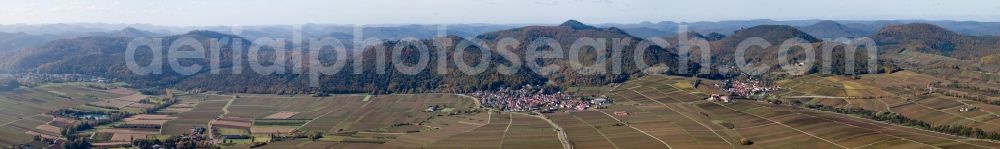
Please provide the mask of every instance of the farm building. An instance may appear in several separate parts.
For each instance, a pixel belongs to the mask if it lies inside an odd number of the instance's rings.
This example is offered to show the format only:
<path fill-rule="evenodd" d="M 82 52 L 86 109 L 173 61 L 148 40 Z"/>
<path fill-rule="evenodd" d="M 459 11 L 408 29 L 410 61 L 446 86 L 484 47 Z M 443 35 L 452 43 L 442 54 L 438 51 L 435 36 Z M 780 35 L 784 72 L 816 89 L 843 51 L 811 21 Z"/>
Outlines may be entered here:
<path fill-rule="evenodd" d="M 626 111 L 615 111 L 614 114 L 620 116 L 626 116 L 630 114 Z"/>
<path fill-rule="evenodd" d="M 730 96 L 719 95 L 717 94 L 712 94 L 711 96 L 707 98 L 707 101 L 716 101 L 727 102 L 732 102 L 732 98 L 731 100 Z"/>

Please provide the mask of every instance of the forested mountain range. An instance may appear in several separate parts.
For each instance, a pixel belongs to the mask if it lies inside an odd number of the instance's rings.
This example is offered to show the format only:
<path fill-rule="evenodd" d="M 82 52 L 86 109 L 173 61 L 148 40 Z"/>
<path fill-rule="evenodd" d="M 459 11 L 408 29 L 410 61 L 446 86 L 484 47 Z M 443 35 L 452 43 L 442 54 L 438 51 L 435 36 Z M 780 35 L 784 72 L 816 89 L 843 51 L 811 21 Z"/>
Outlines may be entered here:
<path fill-rule="evenodd" d="M 838 42 L 825 40 L 808 33 L 828 28 L 830 35 L 841 34 L 862 35 L 863 30 L 829 21 L 803 28 L 787 25 L 760 25 L 734 30 L 732 34 L 712 33 L 705 35 L 695 32 L 688 34 L 694 37 L 707 39 L 712 49 L 713 66 L 698 66 L 698 52 L 692 53 L 690 62 L 682 64 L 679 60 L 676 37 L 665 38 L 672 43 L 667 47 L 653 46 L 643 49 L 636 49 L 642 39 L 619 27 L 598 27 L 571 20 L 555 26 L 535 25 L 485 32 L 475 35 L 422 38 L 418 41 L 433 48 L 436 41 L 448 41 L 452 43 L 475 40 L 486 41 L 492 48 L 484 53 L 476 47 L 465 48 L 463 60 L 470 65 L 478 64 L 481 56 L 489 53 L 491 65 L 482 73 L 474 75 L 462 74 L 454 63 L 453 50 L 439 53 L 432 49 L 428 54 L 428 68 L 416 74 L 406 74 L 395 69 L 390 61 L 384 64 L 373 63 L 380 57 L 388 60 L 398 53 L 408 64 L 414 64 L 419 58 L 419 51 L 408 45 L 397 53 L 392 51 L 393 47 L 410 41 L 389 38 L 380 45 L 351 50 L 347 54 L 361 52 L 364 57 L 363 72 L 353 72 L 354 61 L 348 61 L 340 73 L 319 76 L 320 87 L 309 87 L 309 75 L 292 73 L 293 67 L 286 67 L 286 74 L 257 75 L 246 62 L 242 64 L 240 74 L 234 74 L 233 58 L 247 59 L 246 55 L 233 55 L 233 50 L 248 53 L 251 38 L 212 31 L 193 31 L 178 35 L 169 35 L 132 28 L 84 37 L 56 40 L 3 56 L 2 66 L 7 73 L 73 73 L 93 75 L 120 80 L 140 88 L 175 88 L 193 90 L 210 90 L 257 93 L 305 93 L 320 92 L 343 93 L 405 93 L 428 92 L 466 92 L 489 88 L 514 87 L 530 84 L 544 84 L 556 88 L 585 85 L 600 85 L 619 82 L 648 73 L 659 73 L 686 75 L 700 68 L 714 68 L 712 74 L 702 74 L 703 77 L 725 77 L 719 70 L 732 68 L 735 64 L 734 53 L 739 42 L 752 37 L 760 37 L 774 46 L 766 48 L 750 48 L 745 61 L 752 64 L 764 64 L 772 66 L 770 71 L 777 71 L 777 45 L 789 39 L 797 38 L 815 48 L 817 58 L 822 58 L 821 46 Z M 922 65 L 900 53 L 907 51 L 930 54 L 963 62 L 977 63 L 975 70 L 996 72 L 988 63 L 998 63 L 997 38 L 966 35 L 930 24 L 913 23 L 898 25 L 889 25 L 864 37 L 873 37 L 884 57 L 878 60 L 878 70 L 907 69 L 919 69 L 935 65 Z M 222 45 L 221 74 L 213 74 L 206 68 L 192 75 L 182 75 L 168 70 L 159 75 L 137 75 L 127 69 L 124 62 L 125 46 L 135 37 L 163 37 L 166 44 L 178 39 L 189 37 L 200 41 L 208 48 L 210 39 L 239 39 L 243 45 L 236 46 L 229 44 Z M 621 68 L 605 65 L 610 72 L 594 74 L 580 74 L 580 70 L 572 69 L 565 52 L 561 58 L 536 61 L 520 61 L 526 58 L 528 44 L 537 39 L 552 38 L 566 49 L 580 37 L 589 37 L 605 41 L 608 45 L 603 50 L 614 51 L 613 42 L 631 43 L 616 49 L 621 51 L 620 59 L 608 58 L 609 62 L 621 60 Z M 843 68 L 849 63 L 841 60 L 844 54 L 842 47 L 834 49 L 833 74 L 848 74 Z M 527 62 L 541 65 L 558 64 L 562 66 L 550 74 L 540 74 L 527 67 Z M 580 57 L 587 66 L 595 63 L 597 47 L 586 47 Z M 500 74 L 497 67 L 515 65 L 508 52 L 518 59 L 521 65 L 514 74 Z M 305 52 L 301 49 L 291 49 L 286 55 L 285 65 L 305 64 L 309 60 L 293 58 L 295 52 Z M 515 39 L 519 44 L 505 51 L 496 48 L 497 40 L 505 38 Z M 634 50 L 644 50 L 641 59 L 653 68 L 642 69 L 635 65 Z M 808 55 L 800 50 L 792 50 L 790 56 L 791 62 L 800 61 Z M 865 55 L 858 55 L 855 63 L 857 71 L 867 69 Z M 186 60 L 181 63 L 209 66 L 208 60 Z M 809 73 L 817 73 L 819 66 L 800 68 Z M 277 55 L 265 49 L 261 57 L 268 59 Z M 137 59 L 148 59 L 151 53 L 140 51 Z M 390 50 L 382 55 L 373 50 L 379 46 Z M 398 29 L 376 29 L 392 35 Z M 447 61 L 444 69 L 437 65 L 440 58 Z M 689 66 L 689 70 L 678 70 L 683 65 Z M 350 45 L 351 40 L 343 39 L 344 44 Z M 544 51 L 553 48 L 544 46 L 540 50 Z M 320 59 L 328 64 L 332 59 Z M 380 74 L 377 68 L 387 68 Z M 310 68 L 303 66 L 302 73 Z M 332 57 L 332 52 L 323 57 Z M 445 49 L 456 49 L 453 45 Z M 302 47 L 309 47 L 307 41 Z M 340 38 L 351 37 L 343 34 Z"/>
<path fill-rule="evenodd" d="M 874 39 L 878 42 L 880 50 L 884 51 L 883 57 L 905 69 L 909 69 L 950 78 L 955 77 L 982 81 L 984 79 L 990 80 L 997 79 L 996 75 L 1000 70 L 1000 38 L 996 37 L 972 36 L 957 33 L 932 24 L 914 23 L 915 24 L 894 25 L 885 27 L 874 35 Z"/>
<path fill-rule="evenodd" d="M 859 37 L 871 35 L 873 33 L 862 29 L 860 29 L 849 26 L 844 25 L 834 21 L 825 20 L 812 25 L 801 27 L 799 28 L 803 31 L 817 37 L 822 38 L 852 37 Z"/>
<path fill-rule="evenodd" d="M 233 74 L 231 59 L 237 56 L 244 60 L 248 58 L 244 55 L 232 55 L 232 50 L 239 50 L 246 54 L 248 45 L 242 45 L 240 49 L 234 49 L 233 45 L 222 46 L 222 74 L 211 74 L 206 68 L 194 75 L 181 75 L 170 71 L 157 75 L 137 75 L 126 68 L 124 52 L 130 37 L 84 37 L 80 38 L 57 40 L 40 47 L 29 49 L 7 58 L 11 59 L 3 64 L 6 69 L 15 72 L 60 73 L 74 73 L 87 74 L 119 79 L 140 87 L 173 87 L 185 89 L 219 90 L 224 91 L 260 93 L 296 93 L 320 91 L 341 93 L 366 92 L 384 93 L 405 92 L 463 92 L 486 88 L 515 87 L 530 84 L 549 84 L 553 86 L 586 85 L 596 85 L 623 81 L 643 71 L 633 65 L 624 65 L 621 74 L 606 73 L 601 75 L 578 75 L 564 59 L 546 59 L 538 61 L 539 65 L 559 64 L 564 66 L 549 75 L 540 75 L 522 64 L 514 74 L 501 74 L 497 72 L 496 65 L 512 65 L 511 61 L 495 51 L 490 51 L 492 66 L 487 71 L 477 75 L 468 75 L 459 72 L 455 64 L 448 62 L 446 69 L 450 74 L 438 74 L 438 63 L 430 63 L 426 69 L 416 74 L 405 74 L 393 68 L 391 63 L 380 65 L 373 62 L 379 57 L 389 59 L 395 54 L 401 55 L 410 64 L 416 63 L 418 54 L 416 50 L 409 46 L 400 52 L 390 51 L 383 55 L 375 52 L 374 47 L 367 47 L 362 51 L 350 51 L 349 53 L 362 52 L 365 59 L 363 65 L 365 69 L 359 74 L 355 74 L 351 68 L 355 63 L 351 60 L 342 72 L 332 75 L 320 76 L 321 84 L 319 88 L 308 87 L 308 76 L 300 74 L 286 74 L 260 75 L 251 71 L 248 63 L 243 63 L 241 74 Z M 529 41 L 539 38 L 551 38 L 568 45 L 578 37 L 607 38 L 609 44 L 613 38 L 628 38 L 627 42 L 638 43 L 639 39 L 614 28 L 598 28 L 589 26 L 571 20 L 568 24 L 557 26 L 532 26 L 492 32 L 475 37 L 487 41 L 500 38 L 510 37 L 519 40 L 522 44 L 511 50 L 519 60 L 526 57 L 524 50 Z M 240 37 L 209 31 L 194 31 L 186 34 L 165 37 L 163 43 L 170 43 L 178 39 L 188 37 L 196 39 L 208 46 L 209 39 L 225 38 L 236 39 Z M 673 53 L 660 47 L 651 46 L 644 57 L 650 65 L 661 64 L 673 64 L 668 62 L 676 59 Z M 466 62 L 472 66 L 483 53 L 475 47 L 466 49 Z M 442 38 L 419 40 L 426 45 L 434 45 L 434 40 L 447 40 L 453 43 L 458 43 L 467 39 L 457 36 L 450 36 Z M 448 50 L 443 56 L 435 52 L 427 52 L 429 60 L 436 62 L 440 57 L 452 62 L 452 51 Z M 294 49 L 287 54 L 288 60 L 285 64 L 306 63 L 306 60 L 291 58 L 292 53 L 303 51 Z M 390 49 L 405 41 L 397 40 L 389 40 L 380 45 Z M 206 60 L 186 61 L 187 64 L 210 65 Z M 150 53 L 143 53 L 141 49 L 136 59 L 149 59 Z M 629 54 L 621 59 L 627 64 L 631 64 L 633 57 Z M 580 55 L 586 59 L 594 56 L 590 51 Z M 623 48 L 627 53 L 636 49 L 630 46 Z M 260 57 L 274 57 L 273 53 L 265 53 Z M 384 73 L 379 73 L 377 68 L 386 68 Z M 251 41 L 243 40 L 243 44 Z"/>

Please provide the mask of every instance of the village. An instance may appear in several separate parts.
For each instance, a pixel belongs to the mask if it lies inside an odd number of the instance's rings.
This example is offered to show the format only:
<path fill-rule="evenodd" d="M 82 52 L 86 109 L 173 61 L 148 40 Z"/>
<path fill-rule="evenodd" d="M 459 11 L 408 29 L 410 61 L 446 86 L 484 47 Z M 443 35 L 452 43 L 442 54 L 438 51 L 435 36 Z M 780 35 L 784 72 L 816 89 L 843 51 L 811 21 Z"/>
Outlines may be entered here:
<path fill-rule="evenodd" d="M 748 79 L 730 80 L 726 80 L 719 84 L 715 84 L 713 85 L 721 90 L 722 94 L 713 94 L 709 96 L 706 100 L 711 101 L 732 102 L 737 99 L 759 99 L 764 97 L 769 92 L 776 91 L 782 89 L 780 86 L 775 85 L 771 85 L 760 79 L 746 78 Z"/>
<path fill-rule="evenodd" d="M 542 89 L 533 89 L 530 85 L 520 89 L 516 89 L 504 88 L 493 91 L 482 91 L 469 94 L 478 98 L 484 107 L 493 108 L 503 111 L 522 112 L 535 111 L 546 112 L 550 112 L 562 110 L 577 111 L 581 111 L 599 106 L 603 106 L 612 103 L 606 98 L 595 98 L 587 100 L 583 98 L 574 96 L 563 92 L 559 92 L 548 94 Z"/>
<path fill-rule="evenodd" d="M 80 74 L 52 74 L 30 73 L 19 73 L 15 74 L 8 74 L 0 75 L 0 79 L 7 78 L 13 79 L 22 84 L 31 84 L 48 83 L 71 82 L 88 82 L 105 83 L 109 83 L 114 82 L 114 80 L 100 77 L 96 76 Z"/>

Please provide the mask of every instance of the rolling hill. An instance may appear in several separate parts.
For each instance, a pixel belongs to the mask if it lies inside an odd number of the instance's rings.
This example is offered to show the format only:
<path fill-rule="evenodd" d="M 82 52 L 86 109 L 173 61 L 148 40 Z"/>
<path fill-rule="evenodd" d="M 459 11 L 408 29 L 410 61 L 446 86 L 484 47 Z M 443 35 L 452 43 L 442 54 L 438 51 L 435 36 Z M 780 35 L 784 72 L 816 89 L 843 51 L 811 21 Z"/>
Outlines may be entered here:
<path fill-rule="evenodd" d="M 308 76 L 292 72 L 291 66 L 285 68 L 286 74 L 259 75 L 250 70 L 246 55 L 250 41 L 244 40 L 240 50 L 230 45 L 223 45 L 220 65 L 221 73 L 215 74 L 208 71 L 209 62 L 205 59 L 182 60 L 182 64 L 198 64 L 206 68 L 191 75 L 181 75 L 171 71 L 164 62 L 165 73 L 153 75 L 137 75 L 127 69 L 124 60 L 125 48 L 132 37 L 82 37 L 54 41 L 38 48 L 7 57 L 3 65 L 6 70 L 14 72 L 63 73 L 76 73 L 100 76 L 125 81 L 138 88 L 151 88 L 170 87 L 186 89 L 258 93 L 308 93 L 320 91 L 339 93 L 402 93 L 425 92 L 463 92 L 487 88 L 522 86 L 526 84 L 546 84 L 562 87 L 573 85 L 597 85 L 623 81 L 640 74 L 644 71 L 633 65 L 634 57 L 622 56 L 623 68 L 613 68 L 607 64 L 608 73 L 588 75 L 578 74 L 565 59 L 543 59 L 540 65 L 557 64 L 563 65 L 554 74 L 538 75 L 524 65 L 518 68 L 516 73 L 508 75 L 498 73 L 496 68 L 500 65 L 506 66 L 513 63 L 496 51 L 490 51 L 492 65 L 484 73 L 473 75 L 462 74 L 453 63 L 447 63 L 443 69 L 436 62 L 440 59 L 451 61 L 454 50 L 448 50 L 443 54 L 436 52 L 427 52 L 430 63 L 427 68 L 415 74 L 405 74 L 392 67 L 390 62 L 381 65 L 373 62 L 381 56 L 388 60 L 395 54 L 403 55 L 405 65 L 411 65 L 419 59 L 416 49 L 408 46 L 401 51 L 390 51 L 383 55 L 375 51 L 376 47 L 372 46 L 359 51 L 364 57 L 363 71 L 356 74 L 350 68 L 355 65 L 353 61 L 347 63 L 342 71 L 336 74 L 319 76 L 320 88 L 308 87 Z M 511 51 L 522 61 L 526 56 L 525 50 L 530 41 L 542 38 L 552 38 L 568 46 L 579 37 L 608 38 L 601 40 L 626 39 L 634 45 L 640 40 L 616 28 L 597 28 L 574 21 L 569 21 L 559 26 L 532 26 L 486 33 L 477 37 L 489 41 L 496 39 L 510 37 L 523 43 Z M 208 46 L 209 39 L 239 39 L 239 37 L 210 31 L 193 31 L 186 34 L 164 37 L 163 43 L 169 43 L 182 38 L 193 38 Z M 676 55 L 661 47 L 652 46 L 647 49 L 644 58 L 649 65 L 673 65 Z M 483 53 L 475 47 L 465 49 L 465 62 L 474 64 Z M 426 45 L 434 45 L 434 40 L 445 40 L 456 44 L 466 39 L 455 36 L 449 36 L 444 38 L 419 40 Z M 593 64 L 595 49 L 591 48 L 580 54 L 583 65 Z M 304 51 L 290 50 L 286 54 L 287 65 L 308 62 L 302 59 L 295 59 L 291 56 Z M 233 74 L 234 56 L 243 59 L 241 74 Z M 151 53 L 145 50 L 138 50 L 139 64 L 145 64 Z M 405 42 L 391 39 L 380 44 L 388 49 Z M 623 55 L 631 55 L 636 48 L 629 46 L 623 48 Z M 273 57 L 274 52 L 265 48 L 262 59 Z M 233 50 L 240 51 L 244 55 L 232 55 Z M 621 69 L 621 73 L 610 73 L 612 69 Z M 387 68 L 383 73 L 375 68 Z M 451 72 L 447 74 L 437 74 L 441 71 Z M 611 51 L 610 42 L 606 50 Z M 302 72 L 309 69 L 304 66 Z"/>
<path fill-rule="evenodd" d="M 889 47 L 885 50 L 914 50 L 922 52 L 935 54 L 963 59 L 971 59 L 996 53 L 1000 48 L 997 43 L 1000 42 L 1000 38 L 992 37 L 980 37 L 964 35 L 931 24 L 917 23 L 911 23 L 913 24 L 895 25 L 887 26 L 878 32 L 875 37 L 876 41 L 884 47 Z"/>
<path fill-rule="evenodd" d="M 557 87 L 585 85 L 599 85 L 624 81 L 654 69 L 644 69 L 634 65 L 637 60 L 633 55 L 638 50 L 644 50 L 642 60 L 661 73 L 679 74 L 677 68 L 682 65 L 688 65 L 691 70 L 704 67 L 730 69 L 736 66 L 734 54 L 739 43 L 749 38 L 758 37 L 769 42 L 772 46 L 764 49 L 751 47 L 747 52 L 745 61 L 751 64 L 766 64 L 772 66 L 769 71 L 782 70 L 778 65 L 778 45 L 789 39 L 798 38 L 812 46 L 815 51 L 817 62 L 823 62 L 823 53 L 820 47 L 826 44 L 836 44 L 818 38 L 795 27 L 784 25 L 763 25 L 742 29 L 729 36 L 716 33 L 707 35 L 693 34 L 695 36 L 709 39 L 712 50 L 713 66 L 697 66 L 698 52 L 692 53 L 692 61 L 686 64 L 679 64 L 676 44 L 667 47 L 651 46 L 645 49 L 635 49 L 642 39 L 615 27 L 602 28 L 591 26 L 571 19 L 557 26 L 528 26 L 484 33 L 474 37 L 494 47 L 499 39 L 510 38 L 520 43 L 508 51 L 491 48 L 489 61 L 493 62 L 484 73 L 475 75 L 462 75 L 453 62 L 438 67 L 437 60 L 454 61 L 453 50 L 427 53 L 431 66 L 415 75 L 404 74 L 392 68 L 391 63 L 373 64 L 380 54 L 374 51 L 375 47 L 367 47 L 359 51 L 365 58 L 362 72 L 352 73 L 354 62 L 348 62 L 344 70 L 334 75 L 318 77 L 323 87 L 317 88 L 308 87 L 309 76 L 292 73 L 292 67 L 285 68 L 286 74 L 255 75 L 244 62 L 241 74 L 233 74 L 232 51 L 236 50 L 246 54 L 250 41 L 244 40 L 240 50 L 230 45 L 222 46 L 221 74 L 209 73 L 207 68 L 192 75 L 181 75 L 173 73 L 154 75 L 134 75 L 124 66 L 124 49 L 133 36 L 156 36 L 139 30 L 125 28 L 117 37 L 86 37 L 58 40 L 17 54 L 6 56 L 2 66 L 11 72 L 70 73 L 89 74 L 131 82 L 138 87 L 174 87 L 178 88 L 260 93 L 306 93 L 320 91 L 342 93 L 373 92 L 381 93 L 416 92 L 462 92 L 487 88 L 518 86 L 526 84 L 546 84 Z M 874 36 L 884 56 L 878 63 L 880 68 L 890 66 L 907 58 L 895 53 L 907 51 L 939 55 L 974 62 L 980 61 L 987 63 L 996 61 L 997 38 L 967 36 L 928 24 L 906 24 L 886 27 Z M 577 72 L 597 72 L 589 69 L 579 70 L 571 66 L 568 52 L 561 53 L 562 58 L 533 61 L 524 61 L 530 42 L 540 39 L 552 39 L 561 44 L 563 49 L 567 49 L 580 37 L 589 37 L 607 42 L 606 47 L 585 47 L 579 56 L 584 67 L 595 63 L 597 57 L 610 56 L 609 64 L 621 59 L 621 67 L 604 66 L 606 73 L 582 74 Z M 229 38 L 236 39 L 241 37 L 209 31 L 193 31 L 186 34 L 164 37 L 164 43 L 169 43 L 180 38 L 190 37 L 207 44 L 209 39 Z M 832 54 L 833 74 L 846 74 L 843 48 L 835 48 Z M 466 48 L 464 59 L 470 65 L 479 63 L 478 58 L 485 54 L 476 47 Z M 551 74 L 534 73 L 527 63 L 535 63 L 541 66 L 555 64 L 562 65 Z M 496 67 L 513 65 L 512 57 L 522 63 L 515 74 L 509 75 L 499 74 Z M 456 36 L 419 40 L 426 45 L 434 45 L 435 39 L 459 43 L 469 39 Z M 401 52 L 409 65 L 417 61 L 416 50 L 406 46 Z M 789 60 L 793 63 L 801 61 L 809 55 L 801 50 L 791 50 Z M 286 55 L 288 65 L 308 62 L 302 59 L 295 59 L 291 56 L 304 51 L 290 50 Z M 867 69 L 867 59 L 859 58 L 855 60 L 855 72 Z M 388 49 L 405 42 L 397 40 L 388 40 L 381 45 Z M 209 66 L 208 60 L 191 60 L 183 63 Z M 811 73 L 817 72 L 818 65 L 797 69 Z M 833 22 L 821 22 L 814 26 L 843 26 Z M 919 61 L 903 69 L 921 69 Z M 597 48 L 618 54 L 598 55 Z M 387 60 L 397 53 L 390 51 L 381 56 Z M 615 49 L 614 42 L 631 43 Z M 373 68 L 389 68 L 381 74 Z M 541 51 L 550 51 L 552 47 L 542 46 Z M 510 58 L 502 56 L 505 52 L 514 53 Z M 273 56 L 265 51 L 265 59 Z M 239 55 L 242 60 L 248 59 L 245 55 Z M 859 52 L 855 57 L 866 57 Z M 301 72 L 308 70 L 308 66 L 304 66 Z M 140 56 L 147 56 L 140 49 Z M 446 75 L 438 72 L 451 72 Z"/>
<path fill-rule="evenodd" d="M 821 21 L 815 24 L 799 28 L 802 30 L 802 31 L 814 36 L 822 38 L 852 37 L 856 37 L 867 36 L 872 34 L 861 29 L 857 29 L 847 26 L 841 24 L 837 22 L 829 20 Z"/>
<path fill-rule="evenodd" d="M 1000 51 L 1000 38 L 994 37 L 963 35 L 935 25 L 920 23 L 887 26 L 878 32 L 874 38 L 879 45 L 879 49 L 883 51 L 881 57 L 894 63 L 902 68 L 932 75 L 938 75 L 944 78 L 967 81 L 974 84 L 996 84 L 1000 77 L 996 75 L 1000 68 L 996 66 L 997 62 L 996 57 L 1000 56 L 996 53 Z"/>
<path fill-rule="evenodd" d="M 16 51 L 21 49 L 35 46 L 49 42 L 58 38 L 58 36 L 52 35 L 35 35 L 23 33 L 10 33 L 0 32 L 0 52 L 5 53 L 11 51 Z"/>
<path fill-rule="evenodd" d="M 636 59 L 631 55 L 637 51 L 636 47 L 642 39 L 628 34 L 624 31 L 615 27 L 605 28 L 599 28 L 587 25 L 574 20 L 569 20 L 557 26 L 531 26 L 485 33 L 475 37 L 488 42 L 494 42 L 506 38 L 514 39 L 520 41 L 521 45 L 511 51 L 525 58 L 526 50 L 533 41 L 546 38 L 554 40 L 559 43 L 563 49 L 569 49 L 574 42 L 581 37 L 589 37 L 598 41 L 602 40 L 606 42 L 606 47 L 600 47 L 608 53 L 615 53 L 613 46 L 614 40 L 621 40 L 620 42 L 630 43 L 621 48 L 620 56 L 622 67 L 618 68 L 622 73 L 616 74 L 611 64 L 614 56 L 609 54 L 602 57 L 613 57 L 608 59 L 608 63 L 605 67 L 608 73 L 588 75 L 576 73 L 578 71 L 571 68 L 568 60 L 570 55 L 566 52 L 562 53 L 564 59 L 543 60 L 540 65 L 557 64 L 562 66 L 558 71 L 558 75 L 549 77 L 555 83 L 561 85 L 596 85 L 623 81 L 644 71 L 635 65 Z M 661 47 L 653 45 L 643 50 L 644 62 L 651 66 L 659 65 L 677 69 L 676 56 L 672 47 Z M 581 64 L 587 65 L 594 64 L 597 57 L 596 47 L 590 47 L 580 52 Z M 551 50 L 552 46 L 542 49 Z"/>

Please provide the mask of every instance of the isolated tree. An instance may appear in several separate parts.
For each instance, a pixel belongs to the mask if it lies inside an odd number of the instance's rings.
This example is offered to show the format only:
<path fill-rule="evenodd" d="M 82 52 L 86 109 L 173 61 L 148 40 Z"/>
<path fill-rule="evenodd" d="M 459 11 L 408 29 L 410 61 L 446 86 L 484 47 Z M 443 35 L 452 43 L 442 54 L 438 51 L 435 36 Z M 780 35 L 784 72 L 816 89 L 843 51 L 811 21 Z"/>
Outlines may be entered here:
<path fill-rule="evenodd" d="M 741 144 L 744 145 L 752 145 L 753 143 L 753 141 L 749 139 L 745 138 L 742 138 L 740 141 Z"/>

